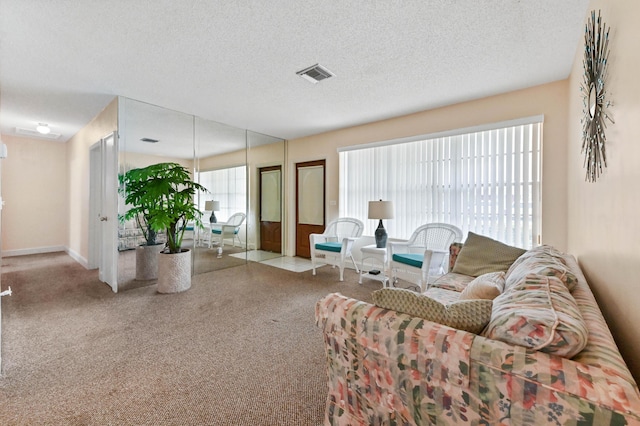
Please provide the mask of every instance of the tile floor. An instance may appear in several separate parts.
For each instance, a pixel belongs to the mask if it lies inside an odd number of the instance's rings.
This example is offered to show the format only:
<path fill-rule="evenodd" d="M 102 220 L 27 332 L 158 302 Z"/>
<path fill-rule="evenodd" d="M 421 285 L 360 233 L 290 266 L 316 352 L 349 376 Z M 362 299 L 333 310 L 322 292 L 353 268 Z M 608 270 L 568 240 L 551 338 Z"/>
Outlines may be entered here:
<path fill-rule="evenodd" d="M 295 272 L 304 272 L 312 269 L 311 260 L 298 257 L 283 256 L 277 253 L 267 252 L 259 250 L 253 250 L 246 253 L 247 259 L 250 261 L 258 262 L 279 268 Z M 231 256 L 244 258 L 245 253 L 238 253 L 236 254 L 231 254 Z"/>

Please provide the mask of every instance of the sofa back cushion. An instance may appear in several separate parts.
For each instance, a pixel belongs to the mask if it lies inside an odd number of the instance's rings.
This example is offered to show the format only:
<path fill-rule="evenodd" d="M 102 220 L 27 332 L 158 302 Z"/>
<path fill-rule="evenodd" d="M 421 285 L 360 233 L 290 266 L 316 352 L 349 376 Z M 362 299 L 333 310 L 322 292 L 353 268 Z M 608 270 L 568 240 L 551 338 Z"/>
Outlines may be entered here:
<path fill-rule="evenodd" d="M 564 258 L 564 254 L 552 247 L 547 245 L 543 245 L 527 251 L 514 262 L 508 270 L 506 274 L 506 279 L 505 288 L 509 288 L 512 285 L 521 282 L 524 277 L 530 274 L 534 274 L 546 276 L 553 276 L 559 278 L 571 292 L 578 282 L 576 276 L 566 264 Z"/>
<path fill-rule="evenodd" d="M 515 344 L 568 358 L 572 357 L 581 351 L 587 343 L 588 331 L 576 302 L 563 282 L 555 276 L 529 274 L 508 286 L 502 294 L 495 299 L 491 319 L 483 335 L 489 338 Z"/>
<path fill-rule="evenodd" d="M 504 244 L 500 242 L 484 236 L 469 232 L 466 240 L 458 255 L 452 270 L 452 272 L 468 275 L 476 277 L 486 273 L 504 271 L 506 272 L 516 259 L 526 252 L 526 250 Z"/>
<path fill-rule="evenodd" d="M 459 301 L 453 303 L 445 304 L 426 295 L 399 288 L 384 288 L 373 292 L 373 299 L 375 305 L 386 309 L 404 313 L 461 330 L 477 334 L 482 331 L 491 318 L 492 306 L 492 301 L 483 299 Z"/>

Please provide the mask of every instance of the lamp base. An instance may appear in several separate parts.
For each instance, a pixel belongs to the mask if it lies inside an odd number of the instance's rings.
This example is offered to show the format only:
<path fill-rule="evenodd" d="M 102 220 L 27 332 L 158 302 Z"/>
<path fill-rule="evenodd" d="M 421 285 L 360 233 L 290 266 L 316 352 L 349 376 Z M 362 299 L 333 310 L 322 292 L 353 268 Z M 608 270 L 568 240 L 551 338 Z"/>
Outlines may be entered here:
<path fill-rule="evenodd" d="M 375 235 L 376 247 L 379 248 L 384 248 L 386 247 L 387 239 L 387 233 L 384 227 L 383 226 L 382 220 L 380 220 L 379 223 L 378 227 L 375 231 Z"/>
<path fill-rule="evenodd" d="M 210 223 L 217 223 L 217 219 L 214 212 L 212 211 L 211 215 L 209 219 Z"/>

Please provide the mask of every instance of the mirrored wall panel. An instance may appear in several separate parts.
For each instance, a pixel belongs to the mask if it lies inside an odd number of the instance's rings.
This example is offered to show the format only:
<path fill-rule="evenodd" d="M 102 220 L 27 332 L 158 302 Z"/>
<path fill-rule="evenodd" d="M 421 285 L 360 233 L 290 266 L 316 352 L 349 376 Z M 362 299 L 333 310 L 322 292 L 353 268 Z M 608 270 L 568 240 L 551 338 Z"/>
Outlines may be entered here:
<path fill-rule="evenodd" d="M 194 273 L 197 274 L 240 265 L 246 263 L 248 196 L 246 152 L 246 130 L 195 117 L 195 178 L 208 192 L 199 192 L 197 201 L 199 208 L 203 213 L 203 228 L 196 233 L 194 255 Z"/>
<path fill-rule="evenodd" d="M 202 226 L 188 222 L 181 247 L 192 250 L 192 274 L 199 274 L 244 264 L 248 261 L 257 262 L 273 261 L 285 252 L 283 245 L 283 203 L 285 142 L 281 139 L 263 135 L 135 100 L 121 97 L 119 101 L 119 174 L 121 178 L 130 170 L 167 162 L 179 163 L 192 172 L 193 180 L 207 189 L 198 192 L 194 198 L 194 203 L 202 213 Z M 155 280 L 139 270 L 140 262 L 136 260 L 140 247 L 149 244 L 150 234 L 145 228 L 144 220 L 124 219 L 124 215 L 132 207 L 125 202 L 126 189 L 121 184 L 118 210 L 121 218 L 118 233 L 118 289 L 126 289 L 155 284 Z M 165 236 L 161 233 L 153 236 L 159 250 L 164 246 Z"/>

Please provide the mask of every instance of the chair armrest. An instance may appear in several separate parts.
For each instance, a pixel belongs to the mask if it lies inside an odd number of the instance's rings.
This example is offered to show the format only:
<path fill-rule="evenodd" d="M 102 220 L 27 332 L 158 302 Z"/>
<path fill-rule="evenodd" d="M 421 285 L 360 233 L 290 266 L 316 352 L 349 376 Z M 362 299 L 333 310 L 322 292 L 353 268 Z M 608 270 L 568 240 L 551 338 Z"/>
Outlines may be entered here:
<path fill-rule="evenodd" d="M 350 256 L 351 255 L 351 251 L 355 242 L 358 238 L 350 237 L 344 237 L 342 241 L 341 255 L 344 257 Z"/>
<path fill-rule="evenodd" d="M 326 235 L 322 234 L 317 234 L 313 233 L 309 235 L 311 246 L 313 246 L 318 243 L 326 242 L 327 240 Z"/>
<path fill-rule="evenodd" d="M 402 250 L 404 248 L 408 249 L 410 243 L 406 242 L 388 242 L 387 244 L 389 251 L 389 258 L 392 258 L 394 253 L 398 253 L 407 252 Z"/>

